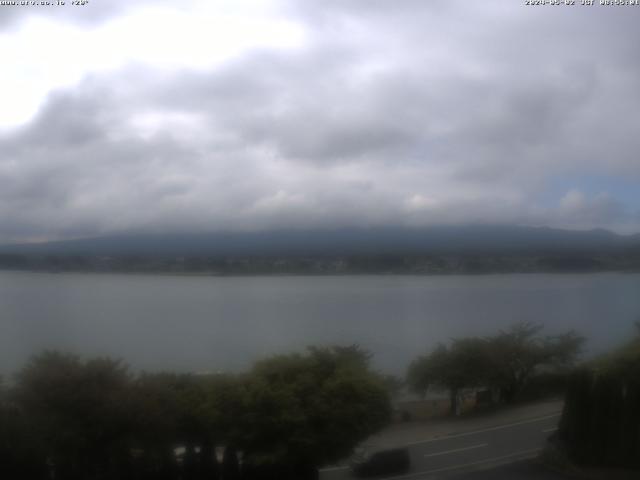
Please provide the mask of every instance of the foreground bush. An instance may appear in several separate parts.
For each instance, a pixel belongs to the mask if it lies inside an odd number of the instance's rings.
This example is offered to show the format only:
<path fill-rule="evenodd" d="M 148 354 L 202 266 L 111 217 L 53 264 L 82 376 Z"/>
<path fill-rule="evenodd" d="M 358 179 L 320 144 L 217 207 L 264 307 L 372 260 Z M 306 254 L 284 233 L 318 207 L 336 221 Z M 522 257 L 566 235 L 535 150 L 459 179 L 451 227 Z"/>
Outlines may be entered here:
<path fill-rule="evenodd" d="M 558 433 L 558 439 L 572 461 L 584 465 L 635 468 L 640 468 L 640 336 L 617 352 L 577 372 L 572 376 L 566 398 L 565 406 Z"/>
<path fill-rule="evenodd" d="M 83 360 L 72 355 L 49 352 L 34 357 L 18 374 L 14 385 L 0 389 L 0 478 L 34 480 L 54 478 L 68 480 L 165 480 L 307 479 L 317 478 L 317 467 L 348 455 L 356 444 L 382 427 L 390 417 L 390 403 L 382 379 L 370 370 L 368 353 L 353 347 L 312 348 L 304 354 L 276 356 L 258 363 L 250 372 L 240 375 L 131 374 L 125 365 L 109 359 Z M 218 464 L 215 447 L 224 448 L 224 460 Z"/>

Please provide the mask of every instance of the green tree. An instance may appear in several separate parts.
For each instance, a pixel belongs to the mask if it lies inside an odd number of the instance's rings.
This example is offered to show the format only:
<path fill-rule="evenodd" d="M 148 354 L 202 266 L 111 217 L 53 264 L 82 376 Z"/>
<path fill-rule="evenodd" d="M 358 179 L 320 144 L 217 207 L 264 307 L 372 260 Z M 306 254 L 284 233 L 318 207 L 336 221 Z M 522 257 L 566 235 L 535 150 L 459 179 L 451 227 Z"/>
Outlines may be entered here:
<path fill-rule="evenodd" d="M 530 380 L 532 376 L 536 374 L 542 369 L 550 370 L 569 367 L 574 364 L 581 350 L 584 339 L 572 331 L 560 335 L 541 337 L 539 334 L 543 327 L 529 322 L 521 322 L 495 336 L 488 338 L 489 368 L 487 379 L 489 385 L 499 390 L 503 400 L 509 403 L 514 401 Z"/>
<path fill-rule="evenodd" d="M 126 399 L 130 378 L 126 367 L 119 362 L 107 359 L 99 359 L 83 362 L 77 357 L 55 352 L 46 352 L 31 359 L 18 375 L 15 393 L 17 402 L 21 410 L 34 426 L 37 443 L 46 446 L 46 456 L 51 462 L 57 478 L 75 479 L 112 478 L 124 478 L 129 456 L 130 442 L 129 419 Z"/>
<path fill-rule="evenodd" d="M 134 383 L 136 419 L 135 430 L 136 447 L 141 453 L 142 469 L 157 478 L 174 478 L 180 470 L 183 480 L 193 480 L 203 478 L 210 480 L 218 478 L 219 470 L 214 454 L 215 443 L 222 435 L 220 429 L 220 411 L 215 401 L 217 392 L 212 386 L 212 377 L 183 374 L 158 373 L 141 375 Z M 179 466 L 174 450 L 178 447 L 185 448 Z"/>
<path fill-rule="evenodd" d="M 311 478 L 318 466 L 338 460 L 350 454 L 355 445 L 384 426 L 390 417 L 390 401 L 382 379 L 369 369 L 369 354 L 356 346 L 346 347 L 310 348 L 306 354 L 279 355 L 257 363 L 247 381 L 245 395 L 244 437 L 240 441 L 246 460 L 256 479 L 275 474 L 280 478 Z"/>
<path fill-rule="evenodd" d="M 485 381 L 490 369 L 487 340 L 477 337 L 452 340 L 450 345 L 439 344 L 434 351 L 413 361 L 408 370 L 407 381 L 413 391 L 425 394 L 430 385 L 448 389 L 450 394 L 450 410 L 453 415 L 458 409 L 458 395 L 461 389 L 482 385 Z"/>
<path fill-rule="evenodd" d="M 407 382 L 414 392 L 424 395 L 429 387 L 433 385 L 448 389 L 451 396 L 451 413 L 456 412 L 458 393 L 461 389 L 481 386 L 494 388 L 499 391 L 502 399 L 506 402 L 513 402 L 527 385 L 532 377 L 542 370 L 553 371 L 571 366 L 577 358 L 584 340 L 572 331 L 560 335 L 543 337 L 539 336 L 542 326 L 525 322 L 514 325 L 507 330 L 496 335 L 484 338 L 476 337 L 453 339 L 448 346 L 441 344 L 431 353 L 417 358 L 411 363 L 407 372 Z"/>
<path fill-rule="evenodd" d="M 19 372 L 14 389 L 0 388 L 0 473 L 3 477 L 36 480 L 53 477 L 68 480 L 152 480 L 216 480 L 223 467 L 226 480 L 238 477 L 238 451 L 244 454 L 246 478 L 271 476 L 285 480 L 311 478 L 317 474 L 317 466 L 345 457 L 357 443 L 383 426 L 390 416 L 389 398 L 383 379 L 369 369 L 370 355 L 356 346 L 346 347 L 310 348 L 305 354 L 281 355 L 257 363 L 247 375 L 182 375 L 166 373 L 130 375 L 126 366 L 117 361 L 99 358 L 86 361 L 72 355 L 49 351 L 35 357 Z M 217 466 L 214 453 L 216 446 L 226 446 L 224 467 Z M 176 456 L 176 447 L 185 447 L 184 455 Z"/>

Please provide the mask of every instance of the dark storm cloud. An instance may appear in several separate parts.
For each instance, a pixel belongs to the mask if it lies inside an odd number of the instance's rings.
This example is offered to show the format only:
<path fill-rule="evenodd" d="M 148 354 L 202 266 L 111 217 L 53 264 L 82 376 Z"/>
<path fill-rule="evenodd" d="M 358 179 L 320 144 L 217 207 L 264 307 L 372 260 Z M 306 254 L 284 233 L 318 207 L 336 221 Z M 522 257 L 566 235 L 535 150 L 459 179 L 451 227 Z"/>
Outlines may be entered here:
<path fill-rule="evenodd" d="M 0 137 L 0 214 L 5 238 L 85 235 L 131 229 L 243 229 L 347 225 L 500 222 L 631 229 L 638 227 L 638 206 L 620 202 L 611 181 L 603 192 L 582 192 L 578 176 L 587 174 L 640 180 L 640 134 L 638 126 L 640 61 L 633 46 L 640 44 L 640 33 L 636 27 L 640 9 L 533 9 L 497 2 L 382 2 L 292 2 L 286 10 L 309 31 L 305 46 L 289 50 L 255 49 L 211 69 L 169 71 L 139 65 L 87 78 L 77 89 L 53 93 L 32 123 Z M 554 198 L 540 200 L 555 177 L 577 180 Z"/>

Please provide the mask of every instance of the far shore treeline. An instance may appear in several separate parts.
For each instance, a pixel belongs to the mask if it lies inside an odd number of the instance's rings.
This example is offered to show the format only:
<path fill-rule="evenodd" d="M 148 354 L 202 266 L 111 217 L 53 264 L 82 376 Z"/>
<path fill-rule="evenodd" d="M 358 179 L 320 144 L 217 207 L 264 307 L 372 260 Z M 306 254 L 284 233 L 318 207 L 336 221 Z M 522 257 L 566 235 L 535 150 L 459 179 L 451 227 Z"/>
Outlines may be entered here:
<path fill-rule="evenodd" d="M 406 387 L 421 396 L 433 388 L 450 391 L 451 414 L 457 414 L 460 391 L 490 393 L 495 405 L 552 395 L 563 395 L 567 386 L 576 386 L 576 376 L 603 363 L 591 362 L 575 370 L 584 339 L 572 331 L 547 337 L 538 325 L 522 322 L 492 336 L 456 338 L 413 360 L 403 380 L 379 374 L 370 368 L 371 354 L 357 346 L 310 347 L 302 353 L 276 355 L 257 362 L 248 372 L 233 374 L 132 373 L 123 362 L 107 358 L 83 359 L 72 354 L 50 351 L 33 356 L 14 378 L 0 382 L 0 478 L 34 480 L 54 478 L 69 480 L 151 480 L 316 479 L 318 468 L 344 459 L 366 438 L 383 428 L 392 418 L 395 394 Z M 639 412 L 623 397 L 628 390 L 637 396 L 638 341 L 624 350 L 621 361 L 615 353 L 605 359 L 606 372 L 618 372 L 613 394 L 624 406 L 624 419 L 637 420 Z M 590 390 L 581 384 L 579 397 L 573 392 L 562 422 L 562 440 L 576 434 Z M 568 445 L 569 457 L 581 460 L 587 448 L 596 448 L 583 436 L 583 447 Z"/>
<path fill-rule="evenodd" d="M 217 275 L 294 274 L 318 275 L 395 273 L 400 274 L 494 273 L 640 271 L 640 235 L 620 235 L 604 230 L 576 231 L 538 227 L 496 225 L 459 225 L 418 228 L 398 227 L 274 231 L 185 234 L 140 234 L 0 246 L 0 269 L 57 272 L 123 272 L 178 273 Z"/>
<path fill-rule="evenodd" d="M 348 275 L 381 274 L 431 275 L 452 274 L 535 273 L 555 273 L 640 272 L 640 253 L 633 252 L 619 253 L 600 253 L 543 252 L 537 253 L 523 253 L 405 254 L 335 255 L 314 256 L 310 255 L 263 256 L 257 255 L 238 256 L 128 255 L 108 256 L 70 255 L 0 254 L 0 270 L 58 273 L 64 272 L 129 273 L 226 276 L 255 275 Z"/>

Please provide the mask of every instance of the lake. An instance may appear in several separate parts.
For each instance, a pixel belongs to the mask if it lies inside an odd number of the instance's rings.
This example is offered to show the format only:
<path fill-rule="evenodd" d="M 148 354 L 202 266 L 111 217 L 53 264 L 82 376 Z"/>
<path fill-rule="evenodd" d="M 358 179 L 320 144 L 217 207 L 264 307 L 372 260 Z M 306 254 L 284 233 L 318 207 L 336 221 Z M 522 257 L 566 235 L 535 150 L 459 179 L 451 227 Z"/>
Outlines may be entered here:
<path fill-rule="evenodd" d="M 297 351 L 308 345 L 357 343 L 374 353 L 374 365 L 385 372 L 403 373 L 410 360 L 440 342 L 456 336 L 492 334 L 521 319 L 543 323 L 548 334 L 574 329 L 588 338 L 587 346 L 591 354 L 613 347 L 633 333 L 633 321 L 640 319 L 640 274 L 546 274 L 451 276 L 204 277 L 101 274 L 54 274 L 1 271 L 0 276 L 0 372 L 4 374 L 17 370 L 31 354 L 47 349 L 59 349 L 85 355 L 109 355 L 123 359 L 135 369 L 191 371 L 237 371 L 247 368 L 255 360 L 271 353 Z"/>

